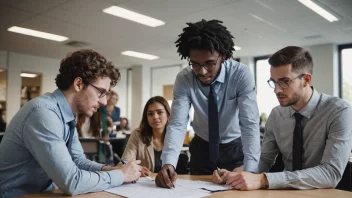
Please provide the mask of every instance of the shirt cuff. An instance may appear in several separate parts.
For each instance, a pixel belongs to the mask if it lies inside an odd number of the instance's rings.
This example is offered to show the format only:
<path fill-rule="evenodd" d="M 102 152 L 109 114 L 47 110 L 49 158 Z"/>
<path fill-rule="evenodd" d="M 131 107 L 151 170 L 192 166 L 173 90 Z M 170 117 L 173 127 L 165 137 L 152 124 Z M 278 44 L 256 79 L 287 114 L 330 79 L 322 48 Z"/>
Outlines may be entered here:
<path fill-rule="evenodd" d="M 283 172 L 280 172 L 276 173 L 264 173 L 266 176 L 269 184 L 268 189 L 282 189 L 286 188 L 286 184 L 285 173 Z"/>
<path fill-rule="evenodd" d="M 179 155 L 176 156 L 178 157 L 174 157 L 171 155 L 167 155 L 162 161 L 162 167 L 166 164 L 170 164 L 174 166 L 175 169 L 176 167 Z"/>
<path fill-rule="evenodd" d="M 92 164 L 92 166 L 90 170 L 90 171 L 94 171 L 92 172 L 97 171 L 101 171 L 102 169 L 105 165 L 104 164 L 94 163 L 96 164 Z"/>
<path fill-rule="evenodd" d="M 124 179 L 124 176 L 121 170 L 114 170 L 110 171 L 106 171 L 110 177 L 110 185 L 109 189 L 110 188 L 114 187 L 119 186 L 123 183 Z"/>
<path fill-rule="evenodd" d="M 259 173 L 258 164 L 258 162 L 253 160 L 248 160 L 244 162 L 244 171 L 255 173 Z"/>

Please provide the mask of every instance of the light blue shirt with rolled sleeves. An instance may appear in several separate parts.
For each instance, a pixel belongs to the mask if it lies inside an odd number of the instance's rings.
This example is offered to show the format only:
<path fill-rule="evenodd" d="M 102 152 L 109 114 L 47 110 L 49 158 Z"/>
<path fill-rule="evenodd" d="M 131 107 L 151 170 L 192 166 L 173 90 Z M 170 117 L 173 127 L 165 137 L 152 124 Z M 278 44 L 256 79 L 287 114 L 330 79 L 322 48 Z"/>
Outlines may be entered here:
<path fill-rule="evenodd" d="M 248 67 L 231 59 L 229 59 L 222 63 L 220 72 L 214 83 L 217 98 L 219 113 L 219 121 L 220 143 L 227 143 L 241 137 L 244 155 L 244 171 L 258 172 L 258 164 L 260 156 L 260 144 L 259 117 L 254 79 Z M 163 151 L 161 157 L 163 164 L 171 164 L 176 167 L 179 154 L 181 150 L 186 131 L 191 105 L 194 107 L 194 115 L 193 126 L 195 133 L 207 142 L 209 138 L 208 123 L 208 97 L 210 89 L 209 86 L 203 86 L 196 77 L 189 66 L 180 72 L 176 79 L 174 87 L 174 95 L 170 119 L 165 138 Z"/>
<path fill-rule="evenodd" d="M 32 100 L 22 107 L 10 122 L 0 145 L 0 197 L 6 197 L 23 195 L 33 193 L 38 193 L 47 190 L 51 190 L 53 186 L 53 182 L 66 194 L 73 195 L 104 190 L 113 187 L 123 184 L 123 173 L 119 170 L 115 170 L 106 172 L 101 170 L 104 165 L 86 159 L 76 131 L 73 138 L 71 154 L 66 146 L 69 136 L 69 122 L 75 119 L 71 109 L 65 97 L 61 91 L 58 89 L 52 93 L 47 93 Z"/>

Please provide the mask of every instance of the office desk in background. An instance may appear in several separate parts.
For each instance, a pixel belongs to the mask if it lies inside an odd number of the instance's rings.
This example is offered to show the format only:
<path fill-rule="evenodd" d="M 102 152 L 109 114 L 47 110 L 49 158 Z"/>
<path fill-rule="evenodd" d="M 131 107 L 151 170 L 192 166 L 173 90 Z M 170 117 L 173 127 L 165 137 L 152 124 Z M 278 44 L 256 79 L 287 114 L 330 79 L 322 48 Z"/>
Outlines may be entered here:
<path fill-rule="evenodd" d="M 110 144 L 112 145 L 113 151 L 115 153 L 120 157 L 122 157 L 122 155 L 126 146 L 130 135 L 122 135 L 124 136 L 113 137 L 109 139 Z"/>
<path fill-rule="evenodd" d="M 214 193 L 206 198 L 214 198 L 248 198 L 256 197 L 265 198 L 306 198 L 310 197 L 329 198 L 351 198 L 352 194 L 351 192 L 334 189 L 319 189 L 315 190 L 266 190 L 244 191 L 233 190 L 222 192 Z M 55 198 L 70 197 L 65 195 L 59 190 L 55 190 L 51 191 L 37 194 L 22 196 L 22 198 L 36 198 L 40 197 L 51 198 Z M 80 198 L 102 198 L 100 197 L 109 198 L 114 198 L 121 197 L 116 195 L 105 192 L 98 192 L 94 193 L 90 193 L 82 195 L 74 196 Z M 211 176 L 180 175 L 179 174 L 179 178 L 185 179 L 207 181 L 211 182 Z M 172 193 L 172 189 L 170 189 L 170 193 Z"/>

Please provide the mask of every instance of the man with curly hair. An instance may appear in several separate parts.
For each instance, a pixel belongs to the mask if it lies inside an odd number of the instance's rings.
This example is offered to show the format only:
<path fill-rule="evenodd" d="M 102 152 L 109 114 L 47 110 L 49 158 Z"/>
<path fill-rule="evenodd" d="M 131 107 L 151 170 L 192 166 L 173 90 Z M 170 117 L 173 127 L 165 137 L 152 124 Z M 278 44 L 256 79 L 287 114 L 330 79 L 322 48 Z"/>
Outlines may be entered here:
<path fill-rule="evenodd" d="M 193 125 L 195 136 L 190 145 L 190 173 L 198 175 L 210 175 L 219 167 L 231 171 L 235 169 L 257 172 L 260 153 L 259 115 L 257 105 L 254 79 L 248 67 L 232 59 L 234 48 L 233 36 L 219 20 L 201 21 L 194 23 L 187 23 L 188 27 L 184 28 L 176 43 L 177 50 L 182 59 L 188 59 L 190 67 L 183 69 L 177 76 L 174 87 L 172 111 L 165 139 L 162 157 L 163 168 L 156 177 L 156 186 L 171 188 L 177 177 L 175 168 L 185 135 L 191 104 L 194 108 L 194 116 Z"/>
<path fill-rule="evenodd" d="M 119 70 L 115 67 L 100 54 L 92 50 L 80 50 L 70 54 L 61 61 L 59 72 L 55 80 L 58 89 L 51 93 L 47 93 L 30 101 L 20 109 L 10 122 L 0 145 L 0 197 L 9 197 L 41 192 L 52 189 L 55 183 L 64 194 L 74 195 L 103 190 L 120 185 L 124 182 L 130 182 L 139 178 L 141 169 L 139 165 L 140 161 L 133 161 L 120 168 L 103 165 L 86 159 L 75 128 L 75 115 L 80 113 L 90 117 L 102 105 L 107 105 L 106 97 L 111 87 L 115 86 L 120 78 Z"/>

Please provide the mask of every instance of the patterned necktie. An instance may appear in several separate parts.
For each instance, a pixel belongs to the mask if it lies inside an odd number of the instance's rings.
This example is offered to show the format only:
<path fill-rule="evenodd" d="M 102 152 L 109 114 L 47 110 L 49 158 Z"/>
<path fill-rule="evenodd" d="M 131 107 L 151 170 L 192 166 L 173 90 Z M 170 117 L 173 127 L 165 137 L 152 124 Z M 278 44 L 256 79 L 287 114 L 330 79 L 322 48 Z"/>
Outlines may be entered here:
<path fill-rule="evenodd" d="M 72 141 L 73 139 L 75 129 L 76 125 L 76 121 L 75 120 L 71 120 L 73 121 L 68 122 L 69 128 L 69 138 L 66 144 L 67 147 L 70 152 L 71 152 Z"/>
<path fill-rule="evenodd" d="M 219 123 L 218 112 L 217 97 L 214 89 L 214 85 L 212 83 L 210 86 L 210 91 L 208 99 L 208 112 L 209 132 L 209 159 L 216 165 L 219 157 Z"/>
<path fill-rule="evenodd" d="M 294 127 L 292 154 L 292 169 L 293 171 L 302 169 L 303 148 L 303 128 L 301 123 L 302 119 L 302 115 L 298 113 L 294 113 L 294 115 L 296 120 L 295 129 Z"/>

